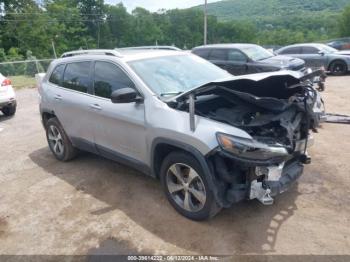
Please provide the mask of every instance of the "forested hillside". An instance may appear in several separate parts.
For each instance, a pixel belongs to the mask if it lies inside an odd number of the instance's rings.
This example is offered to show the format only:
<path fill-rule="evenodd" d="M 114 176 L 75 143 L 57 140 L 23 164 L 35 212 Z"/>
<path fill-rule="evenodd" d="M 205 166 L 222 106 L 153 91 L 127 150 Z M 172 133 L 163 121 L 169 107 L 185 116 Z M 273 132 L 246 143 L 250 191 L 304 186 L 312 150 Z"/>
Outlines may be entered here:
<path fill-rule="evenodd" d="M 243 0 L 226 0 L 208 4 L 208 13 L 217 17 L 218 21 L 238 21 L 252 23 L 260 33 L 262 43 L 277 44 L 283 44 L 283 39 L 287 42 L 297 42 L 321 40 L 338 36 L 339 32 L 338 28 L 339 16 L 346 6 L 350 4 L 350 0 Z M 202 10 L 203 6 L 193 7 Z"/>
<path fill-rule="evenodd" d="M 309 16 L 328 14 L 336 14 L 343 10 L 346 5 L 350 4 L 350 0 L 242 0 L 225 0 L 208 4 L 208 13 L 216 16 L 220 20 L 252 19 L 265 19 L 278 18 L 297 15 L 300 16 Z"/>
<path fill-rule="evenodd" d="M 27 0 L 0 0 L 0 62 L 28 59 L 34 55 L 39 58 L 46 58 L 53 57 L 55 53 L 59 55 L 66 51 L 82 48 L 110 48 L 145 45 L 175 45 L 181 48 L 188 49 L 203 44 L 203 27 L 204 13 L 201 7 L 186 9 L 163 10 L 158 12 L 150 12 L 143 8 L 136 8 L 130 14 L 122 4 L 113 5 L 108 4 L 103 0 L 48 0 L 43 1 Z M 350 36 L 350 5 L 346 8 L 342 8 L 349 0 L 302 0 L 231 0 L 208 5 L 211 14 L 208 18 L 208 43 L 250 42 L 265 45 L 283 45 L 301 42 L 319 41 L 342 36 Z"/>

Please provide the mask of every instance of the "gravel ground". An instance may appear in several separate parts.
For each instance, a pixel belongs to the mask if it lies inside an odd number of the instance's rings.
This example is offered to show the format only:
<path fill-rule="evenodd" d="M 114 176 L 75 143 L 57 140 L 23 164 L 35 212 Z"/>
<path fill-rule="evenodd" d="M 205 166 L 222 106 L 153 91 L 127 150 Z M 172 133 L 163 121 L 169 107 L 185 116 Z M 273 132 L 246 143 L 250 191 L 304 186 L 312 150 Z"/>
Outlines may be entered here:
<path fill-rule="evenodd" d="M 186 219 L 176 213 L 167 201 L 158 182 L 129 168 L 87 153 L 68 163 L 61 163 L 54 159 L 47 146 L 44 131 L 39 120 L 37 93 L 37 89 L 25 89 L 17 92 L 19 106 L 17 116 L 10 118 L 0 117 L 0 254 L 50 254 L 54 255 L 117 254 L 207 254 L 215 255 L 250 254 L 350 254 L 350 125 L 324 124 L 315 135 L 315 146 L 309 151 L 313 158 L 312 164 L 307 166 L 298 184 L 277 198 L 273 206 L 262 206 L 258 201 L 246 201 L 222 212 L 212 220 L 204 222 L 194 222 Z M 327 89 L 323 94 L 328 112 L 350 114 L 350 85 L 350 76 L 328 78 Z"/>

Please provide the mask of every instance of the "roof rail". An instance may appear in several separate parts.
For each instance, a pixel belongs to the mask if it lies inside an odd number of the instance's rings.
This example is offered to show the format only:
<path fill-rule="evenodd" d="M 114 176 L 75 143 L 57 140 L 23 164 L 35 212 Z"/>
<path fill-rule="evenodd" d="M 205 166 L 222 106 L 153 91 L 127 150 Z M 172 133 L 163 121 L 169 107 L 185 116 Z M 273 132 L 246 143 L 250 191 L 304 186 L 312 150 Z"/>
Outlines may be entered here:
<path fill-rule="evenodd" d="M 168 50 L 181 51 L 181 49 L 174 46 L 158 45 L 154 45 L 156 46 L 141 46 L 131 47 L 115 48 L 118 50 L 148 50 L 146 49 L 153 50 Z"/>
<path fill-rule="evenodd" d="M 81 50 L 66 52 L 61 55 L 61 58 L 70 57 L 78 55 L 107 55 L 119 57 L 122 57 L 121 53 L 115 50 L 109 49 L 89 49 L 87 50 Z"/>

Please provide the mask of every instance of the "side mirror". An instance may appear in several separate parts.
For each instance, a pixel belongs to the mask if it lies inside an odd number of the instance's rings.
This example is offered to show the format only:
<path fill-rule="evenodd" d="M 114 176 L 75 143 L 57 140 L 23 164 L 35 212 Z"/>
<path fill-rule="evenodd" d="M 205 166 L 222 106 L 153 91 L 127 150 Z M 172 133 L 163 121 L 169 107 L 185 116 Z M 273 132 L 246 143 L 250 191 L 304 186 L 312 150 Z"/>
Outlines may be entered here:
<path fill-rule="evenodd" d="M 123 88 L 113 91 L 111 95 L 111 99 L 112 103 L 123 103 L 140 102 L 143 100 L 133 88 L 125 87 L 127 88 Z"/>
<path fill-rule="evenodd" d="M 317 52 L 322 56 L 326 55 L 325 54 L 325 52 L 321 50 L 322 51 Z"/>

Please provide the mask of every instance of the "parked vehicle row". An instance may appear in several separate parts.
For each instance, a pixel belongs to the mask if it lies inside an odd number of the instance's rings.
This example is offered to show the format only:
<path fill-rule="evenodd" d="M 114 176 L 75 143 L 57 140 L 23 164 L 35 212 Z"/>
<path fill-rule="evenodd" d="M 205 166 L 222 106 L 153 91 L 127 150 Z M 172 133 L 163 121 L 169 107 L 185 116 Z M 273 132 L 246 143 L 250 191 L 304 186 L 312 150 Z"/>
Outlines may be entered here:
<path fill-rule="evenodd" d="M 326 44 L 329 46 L 334 48 L 338 50 L 350 50 L 350 38 L 337 38 L 339 39 L 334 39 L 327 42 Z"/>
<path fill-rule="evenodd" d="M 303 75 L 308 73 L 308 68 L 304 60 L 295 57 L 280 55 L 276 55 L 273 53 L 260 46 L 252 44 L 217 44 L 213 45 L 207 45 L 194 48 L 191 52 L 211 62 L 234 75 L 240 75 L 265 72 L 271 72 L 283 70 L 289 70 L 298 72 Z M 323 69 L 314 77 L 313 82 L 318 85 L 319 90 L 323 91 L 325 88 L 325 83 L 326 75 Z"/>
<path fill-rule="evenodd" d="M 6 116 L 11 116 L 15 114 L 17 105 L 15 93 L 11 84 L 11 80 L 5 77 L 0 73 L 0 111 Z"/>
<path fill-rule="evenodd" d="M 298 71 L 305 70 L 305 62 L 301 59 L 284 56 L 277 56 L 265 49 L 257 45 L 251 44 L 217 44 L 213 45 L 207 45 L 194 48 L 191 52 L 211 62 L 234 75 L 240 75 L 265 72 L 270 72 L 282 70 L 287 70 Z"/>
<path fill-rule="evenodd" d="M 190 219 L 201 220 L 214 216 L 221 209 L 246 199 L 257 199 L 267 205 L 273 203 L 273 197 L 285 191 L 303 173 L 303 165 L 311 162 L 306 150 L 312 143 L 311 131 L 317 128 L 319 121 L 319 113 L 323 110 L 318 93 L 306 79 L 314 76 L 291 71 L 286 71 L 238 76 L 234 76 L 198 56 L 186 52 L 158 50 L 125 50 L 120 52 L 113 50 L 89 50 L 70 52 L 52 62 L 46 74 L 39 77 L 40 111 L 49 147 L 57 160 L 66 161 L 73 159 L 80 150 L 88 151 L 129 165 L 160 180 L 168 200 L 177 211 Z"/>

